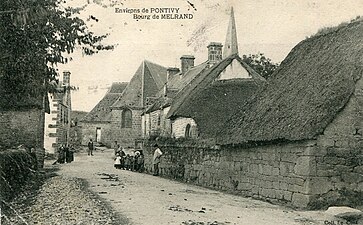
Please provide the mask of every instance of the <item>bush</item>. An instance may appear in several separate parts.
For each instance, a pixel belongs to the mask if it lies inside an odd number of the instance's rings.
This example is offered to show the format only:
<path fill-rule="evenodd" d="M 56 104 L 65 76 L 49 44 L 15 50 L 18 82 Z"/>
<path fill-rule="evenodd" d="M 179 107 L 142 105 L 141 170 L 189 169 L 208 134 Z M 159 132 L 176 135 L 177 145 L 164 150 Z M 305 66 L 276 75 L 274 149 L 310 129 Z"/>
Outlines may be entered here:
<path fill-rule="evenodd" d="M 24 150 L 9 150 L 5 151 L 1 151 L 0 154 L 0 200 L 7 200 L 11 199 L 20 191 L 23 186 L 35 173 L 37 169 L 37 161 L 35 155 L 31 154 Z"/>

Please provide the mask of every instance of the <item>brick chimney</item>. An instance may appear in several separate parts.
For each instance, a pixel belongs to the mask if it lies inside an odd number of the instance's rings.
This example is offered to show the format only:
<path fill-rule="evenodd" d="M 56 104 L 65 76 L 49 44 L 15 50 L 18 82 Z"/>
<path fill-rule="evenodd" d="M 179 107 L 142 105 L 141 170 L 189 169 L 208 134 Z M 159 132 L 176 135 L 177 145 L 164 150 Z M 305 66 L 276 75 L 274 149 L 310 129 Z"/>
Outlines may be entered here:
<path fill-rule="evenodd" d="M 207 46 L 208 50 L 208 63 L 211 65 L 213 65 L 218 62 L 222 60 L 222 49 L 223 45 L 220 43 L 216 42 L 212 42 Z"/>
<path fill-rule="evenodd" d="M 190 68 L 194 66 L 194 61 L 195 57 L 191 55 L 184 55 L 180 58 L 181 60 L 181 69 L 182 75 L 186 73 Z"/>
<path fill-rule="evenodd" d="M 63 74 L 63 85 L 68 86 L 70 86 L 70 75 L 71 75 L 70 71 L 64 71 Z"/>
<path fill-rule="evenodd" d="M 169 67 L 168 69 L 167 67 L 167 81 L 173 76 L 179 73 L 180 71 L 180 69 L 178 68 L 173 67 Z"/>

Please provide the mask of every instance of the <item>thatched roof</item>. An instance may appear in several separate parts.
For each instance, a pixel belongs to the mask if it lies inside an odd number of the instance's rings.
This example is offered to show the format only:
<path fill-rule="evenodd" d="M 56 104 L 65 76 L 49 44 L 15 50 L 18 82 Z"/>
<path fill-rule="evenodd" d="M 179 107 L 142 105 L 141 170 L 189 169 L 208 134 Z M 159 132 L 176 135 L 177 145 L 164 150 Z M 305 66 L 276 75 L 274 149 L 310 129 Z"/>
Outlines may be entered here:
<path fill-rule="evenodd" d="M 210 68 L 207 68 L 202 71 L 186 86 L 178 93 L 171 105 L 171 107 L 167 115 L 168 118 L 177 117 L 191 117 L 191 111 L 194 110 L 193 116 L 199 114 L 197 113 L 203 114 L 204 112 L 199 110 L 205 106 L 200 104 L 200 107 L 194 108 L 194 98 L 198 98 L 203 96 L 205 92 L 204 92 L 211 84 L 217 80 L 223 70 L 235 59 L 239 61 L 242 66 L 246 69 L 251 76 L 251 80 L 255 80 L 257 82 L 262 82 L 266 79 L 263 78 L 245 63 L 242 60 L 238 55 L 232 55 L 227 58 L 216 64 Z M 208 101 L 205 103 L 214 104 L 215 98 L 211 95 L 206 99 Z M 211 90 L 207 90 L 208 93 Z"/>
<path fill-rule="evenodd" d="M 187 99 L 185 103 L 178 109 L 178 115 L 185 117 L 193 118 L 198 125 L 199 132 L 202 138 L 210 138 L 215 137 L 216 133 L 221 130 L 225 122 L 233 115 L 235 108 L 244 103 L 253 96 L 255 92 L 257 92 L 264 82 L 260 82 L 260 80 L 250 79 L 235 79 L 233 80 L 229 80 L 217 81 Z"/>
<path fill-rule="evenodd" d="M 128 85 L 125 89 L 122 97 L 117 100 L 112 106 L 112 108 L 120 108 L 127 107 L 136 108 L 140 108 L 144 107 L 147 97 L 155 96 L 158 91 L 162 88 L 166 81 L 167 68 L 151 62 L 145 60 L 141 64 L 135 73 Z"/>
<path fill-rule="evenodd" d="M 218 135 L 218 142 L 222 144 L 239 144 L 249 142 L 258 142 L 282 140 L 296 140 L 311 139 L 322 133 L 328 124 L 335 118 L 337 114 L 347 103 L 355 88 L 356 81 L 361 78 L 363 67 L 363 22 L 354 22 L 333 32 L 304 40 L 295 47 L 281 64 L 279 68 L 273 75 L 265 89 L 244 105 L 237 110 Z"/>
<path fill-rule="evenodd" d="M 117 82 L 113 83 L 109 90 L 100 102 L 80 121 L 85 122 L 110 122 L 111 120 L 111 105 L 115 103 L 117 99 L 121 97 L 123 92 L 128 84 L 127 82 Z"/>

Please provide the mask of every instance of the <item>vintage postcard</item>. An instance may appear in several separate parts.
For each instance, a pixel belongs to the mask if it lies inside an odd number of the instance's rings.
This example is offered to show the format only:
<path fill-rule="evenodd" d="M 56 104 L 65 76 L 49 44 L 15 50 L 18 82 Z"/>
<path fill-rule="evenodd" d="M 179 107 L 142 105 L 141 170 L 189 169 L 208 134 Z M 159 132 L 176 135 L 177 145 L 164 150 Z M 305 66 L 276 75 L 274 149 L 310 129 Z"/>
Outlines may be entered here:
<path fill-rule="evenodd" d="M 0 224 L 99 224 L 192 225 L 265 224 L 328 225 L 363 224 L 363 18 L 363 1 L 273 0 L 48 0 L 1 0 L 0 8 Z"/>

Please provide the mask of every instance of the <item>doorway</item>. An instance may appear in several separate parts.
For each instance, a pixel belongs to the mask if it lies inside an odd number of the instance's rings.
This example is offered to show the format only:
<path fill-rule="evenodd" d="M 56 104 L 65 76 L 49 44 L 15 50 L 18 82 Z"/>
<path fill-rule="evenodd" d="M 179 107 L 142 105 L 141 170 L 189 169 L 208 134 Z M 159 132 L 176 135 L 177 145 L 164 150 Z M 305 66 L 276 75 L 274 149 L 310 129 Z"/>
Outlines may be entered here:
<path fill-rule="evenodd" d="M 96 128 L 96 142 L 100 143 L 101 141 L 101 128 L 97 127 L 99 128 Z"/>

